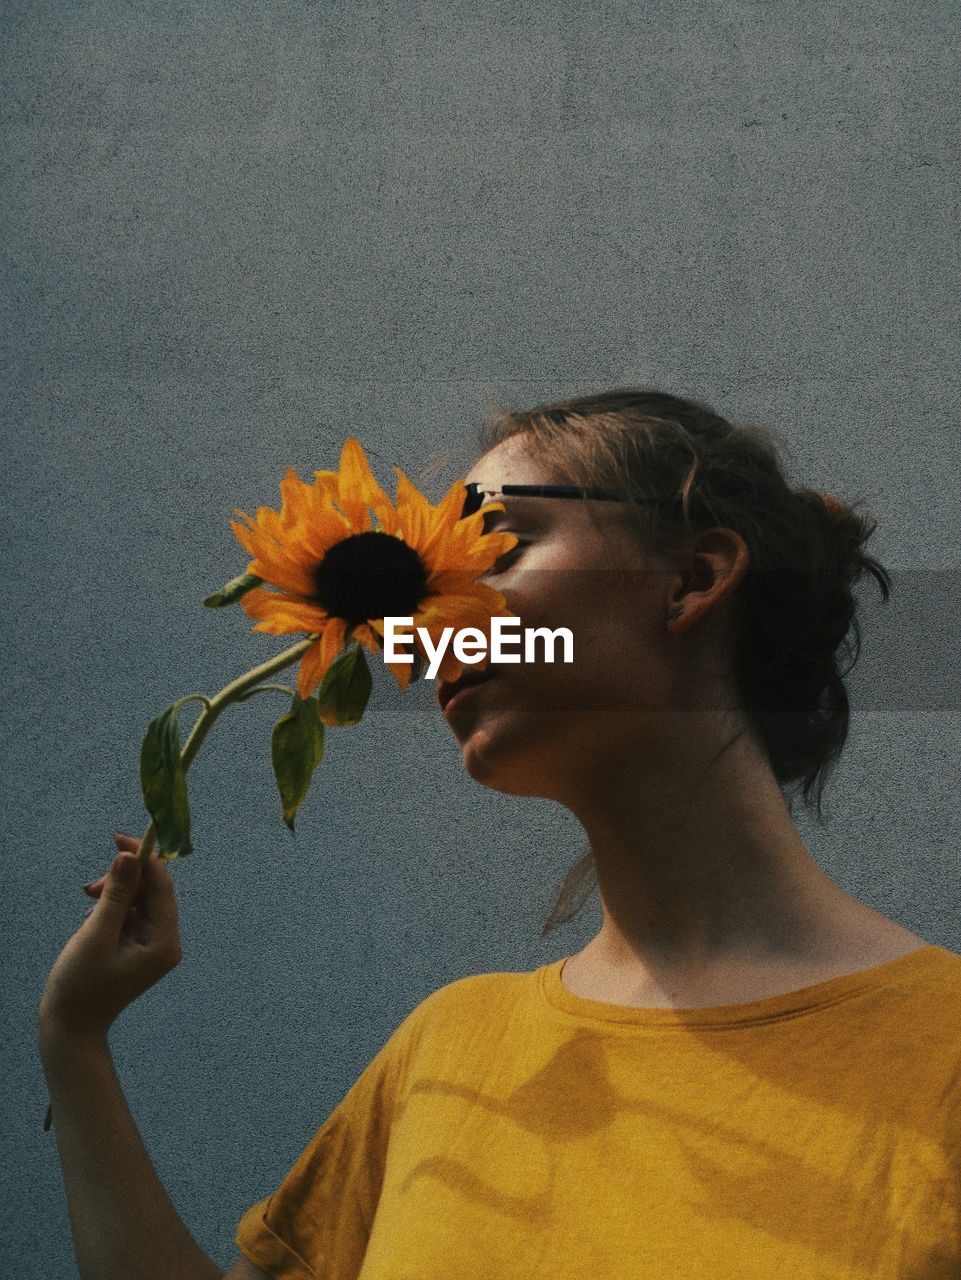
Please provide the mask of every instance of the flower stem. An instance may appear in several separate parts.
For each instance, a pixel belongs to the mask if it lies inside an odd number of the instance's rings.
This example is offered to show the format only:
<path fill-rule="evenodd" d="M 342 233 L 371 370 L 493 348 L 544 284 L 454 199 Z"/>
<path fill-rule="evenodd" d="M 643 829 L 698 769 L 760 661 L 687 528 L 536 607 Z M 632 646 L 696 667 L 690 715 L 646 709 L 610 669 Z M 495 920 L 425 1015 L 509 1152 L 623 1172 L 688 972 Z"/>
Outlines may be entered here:
<path fill-rule="evenodd" d="M 243 700 L 262 680 L 295 663 L 320 636 L 312 633 L 303 640 L 233 681 L 212 698 L 208 700 L 201 695 L 189 695 L 187 699 L 199 696 L 205 703 L 204 708 L 189 734 L 181 755 L 184 774 L 196 756 L 203 741 L 218 716 L 232 703 Z M 141 861 L 146 861 L 152 851 L 156 836 L 155 826 L 151 820 L 142 838 L 137 853 Z"/>
<path fill-rule="evenodd" d="M 320 637 L 317 633 L 311 635 L 232 682 L 211 699 L 201 694 L 189 694 L 178 700 L 178 706 L 194 699 L 204 703 L 204 709 L 190 732 L 181 755 L 183 770 L 185 774 L 217 717 L 233 702 L 242 701 L 253 692 L 258 691 L 255 687 L 263 680 L 297 661 L 306 650 Z M 138 850 L 138 856 L 143 862 L 149 858 L 156 836 L 155 826 L 151 820 L 142 838 Z M 48 1105 L 43 1125 L 44 1132 L 50 1130 L 53 1119 L 52 1105 Z M 284 686 L 266 686 L 280 689 Z"/>
<path fill-rule="evenodd" d="M 270 691 L 281 692 L 285 694 L 289 697 L 293 697 L 296 691 L 287 686 L 276 683 L 266 683 L 249 690 L 245 693 L 236 697 L 235 701 L 239 703 L 245 701 L 254 695 L 261 692 Z"/>

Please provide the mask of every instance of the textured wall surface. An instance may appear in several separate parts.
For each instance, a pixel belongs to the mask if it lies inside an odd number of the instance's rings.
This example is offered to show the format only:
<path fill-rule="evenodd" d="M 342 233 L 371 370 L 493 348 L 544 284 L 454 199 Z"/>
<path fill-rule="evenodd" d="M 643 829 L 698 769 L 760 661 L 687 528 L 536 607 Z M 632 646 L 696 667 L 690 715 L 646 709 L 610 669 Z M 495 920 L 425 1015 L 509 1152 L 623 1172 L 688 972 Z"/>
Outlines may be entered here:
<path fill-rule="evenodd" d="M 143 830 L 136 761 L 145 724 L 181 692 L 216 689 L 283 642 L 250 633 L 240 611 L 208 612 L 198 602 L 247 562 L 227 526 L 231 511 L 276 503 L 283 470 L 333 467 L 346 434 L 360 436 L 385 484 L 472 440 L 473 422 L 494 401 L 522 404 L 635 382 L 702 397 L 730 416 L 779 429 L 796 479 L 850 498 L 865 493 L 880 524 L 871 549 L 895 574 L 896 597 L 882 614 L 869 590 L 851 736 L 820 825 L 798 818 L 820 864 L 851 892 L 935 942 L 961 951 L 959 615 L 958 24 L 954 4 L 932 3 L 460 3 L 9 3 L 2 6 L 7 694 L 4 848 L 5 1133 L 18 1157 L 3 1172 L 5 1274 L 28 1280 L 75 1274 L 53 1137 L 40 1131 L 46 1095 L 34 1047 L 35 1008 L 48 968 L 87 906 L 80 887 L 110 863 L 113 830 Z M 598 926 L 596 903 L 541 945 L 537 929 L 582 832 L 566 809 L 477 786 L 423 682 L 402 695 L 381 667 L 363 724 L 333 732 L 293 839 L 281 824 L 266 745 L 279 707 L 264 696 L 219 723 L 191 780 L 196 855 L 176 865 L 186 960 L 119 1020 L 111 1039 L 122 1080 L 161 1177 L 202 1245 L 227 1268 L 236 1219 L 274 1185 L 391 1030 L 432 989 L 470 972 L 530 968 L 580 948 Z M 467 464 L 421 482 L 435 500 Z"/>

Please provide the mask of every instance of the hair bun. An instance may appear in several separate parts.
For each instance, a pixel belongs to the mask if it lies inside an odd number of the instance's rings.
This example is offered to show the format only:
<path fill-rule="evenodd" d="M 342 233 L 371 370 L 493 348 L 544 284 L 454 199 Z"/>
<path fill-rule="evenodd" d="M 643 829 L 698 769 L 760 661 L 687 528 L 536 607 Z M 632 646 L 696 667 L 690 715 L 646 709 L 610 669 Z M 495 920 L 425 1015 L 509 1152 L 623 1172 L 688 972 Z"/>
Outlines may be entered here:
<path fill-rule="evenodd" d="M 796 496 L 804 505 L 820 514 L 826 514 L 834 521 L 847 520 L 853 517 L 856 521 L 860 520 L 850 505 L 834 495 L 829 493 L 816 491 L 808 488 L 800 488 L 794 491 Z"/>
<path fill-rule="evenodd" d="M 849 511 L 850 509 L 844 502 L 833 495 L 823 492 L 816 494 L 824 507 L 833 515 L 840 515 Z"/>
<path fill-rule="evenodd" d="M 796 497 L 822 520 L 825 536 L 827 562 L 833 566 L 847 586 L 851 586 L 867 572 L 871 574 L 879 584 L 884 602 L 889 598 L 890 582 L 889 575 L 876 560 L 865 553 L 865 545 L 877 529 L 877 522 L 872 516 L 859 513 L 856 508 L 834 495 L 809 489 L 798 489 Z"/>
<path fill-rule="evenodd" d="M 810 510 L 827 523 L 833 541 L 847 545 L 852 553 L 866 542 L 877 526 L 872 517 L 862 517 L 851 505 L 834 495 L 805 488 L 796 490 L 796 496 Z"/>

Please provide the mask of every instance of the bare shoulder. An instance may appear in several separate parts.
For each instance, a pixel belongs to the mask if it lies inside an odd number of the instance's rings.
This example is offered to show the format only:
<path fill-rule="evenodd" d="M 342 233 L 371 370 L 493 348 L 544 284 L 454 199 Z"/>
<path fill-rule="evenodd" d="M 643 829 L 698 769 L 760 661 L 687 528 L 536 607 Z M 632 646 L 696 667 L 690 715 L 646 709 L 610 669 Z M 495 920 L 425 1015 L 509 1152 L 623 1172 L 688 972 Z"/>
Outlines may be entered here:
<path fill-rule="evenodd" d="M 273 1280 L 270 1276 L 244 1257 L 240 1257 L 224 1278 L 224 1280 Z"/>

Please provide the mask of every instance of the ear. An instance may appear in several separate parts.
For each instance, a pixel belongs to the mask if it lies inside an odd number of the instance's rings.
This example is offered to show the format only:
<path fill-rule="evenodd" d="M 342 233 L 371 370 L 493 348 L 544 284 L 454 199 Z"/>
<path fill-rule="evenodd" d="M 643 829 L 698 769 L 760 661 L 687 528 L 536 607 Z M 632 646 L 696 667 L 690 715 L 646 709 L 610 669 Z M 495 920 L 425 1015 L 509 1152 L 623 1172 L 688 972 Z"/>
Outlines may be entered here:
<path fill-rule="evenodd" d="M 666 629 L 671 635 L 684 633 L 701 618 L 709 613 L 731 594 L 743 579 L 750 562 L 750 552 L 742 536 L 729 528 L 716 528 L 701 532 L 687 551 L 674 576 L 666 602 Z"/>

